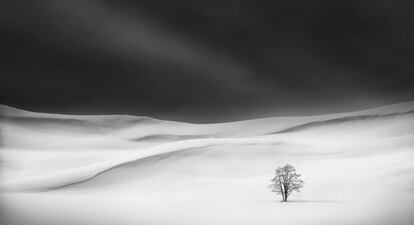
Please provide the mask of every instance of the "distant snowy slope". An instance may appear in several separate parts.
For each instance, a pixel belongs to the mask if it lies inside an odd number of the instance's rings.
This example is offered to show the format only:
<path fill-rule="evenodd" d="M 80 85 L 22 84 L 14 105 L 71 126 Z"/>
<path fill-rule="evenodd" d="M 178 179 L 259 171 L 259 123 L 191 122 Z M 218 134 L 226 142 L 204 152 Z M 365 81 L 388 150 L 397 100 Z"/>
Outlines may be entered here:
<path fill-rule="evenodd" d="M 278 117 L 258 119 L 234 122 L 214 124 L 195 124 L 180 122 L 168 121 L 164 121 L 148 117 L 144 117 L 121 115 L 103 115 L 89 116 L 67 115 L 40 113 L 31 112 L 2 105 L 0 107 L 1 127 L 9 126 L 36 132 L 52 132 L 101 134 L 109 134 L 118 138 L 133 141 L 148 141 L 165 142 L 202 137 L 248 137 L 254 135 L 262 135 L 271 133 L 284 132 L 306 126 L 310 126 L 330 122 L 336 123 L 343 122 L 354 119 L 367 119 L 378 116 L 383 116 L 409 113 L 414 111 L 414 102 L 407 102 L 373 109 L 355 112 L 326 115 L 294 117 Z M 6 133 L 8 128 L 2 128 Z M 11 134 L 15 136 L 19 134 Z"/>
<path fill-rule="evenodd" d="M 51 189 L 88 180 L 112 168 L 128 163 L 150 157 L 190 149 L 194 152 L 210 146 L 231 145 L 265 145 L 301 143 L 309 139 L 315 144 L 339 141 L 360 141 L 369 138 L 380 138 L 409 136 L 414 135 L 414 102 L 408 102 L 374 109 L 357 112 L 305 117 L 279 117 L 218 124 L 197 124 L 163 121 L 144 117 L 122 116 L 75 116 L 34 113 L 3 106 L 1 125 L 4 149 L 38 148 L 72 151 L 79 149 L 97 150 L 102 149 L 119 149 L 115 157 L 107 160 L 93 161 L 80 167 L 70 167 L 52 172 L 40 172 L 34 175 L 28 176 L 23 175 L 17 179 L 3 180 L 2 187 L 11 190 L 28 190 Z M 81 158 L 82 153 L 74 153 L 74 158 Z"/>

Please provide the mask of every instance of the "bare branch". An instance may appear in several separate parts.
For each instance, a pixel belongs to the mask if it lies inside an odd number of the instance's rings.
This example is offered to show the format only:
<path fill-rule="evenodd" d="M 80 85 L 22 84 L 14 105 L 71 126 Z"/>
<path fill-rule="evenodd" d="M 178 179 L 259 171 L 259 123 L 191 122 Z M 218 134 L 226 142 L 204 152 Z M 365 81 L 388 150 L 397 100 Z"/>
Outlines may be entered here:
<path fill-rule="evenodd" d="M 288 195 L 289 197 L 292 192 L 300 192 L 300 190 L 304 185 L 304 181 L 300 179 L 301 175 L 296 173 L 296 171 L 294 167 L 288 164 L 283 167 L 278 167 L 275 172 L 275 177 L 271 180 L 272 184 L 268 187 L 271 187 L 273 192 L 274 192 L 283 196 L 282 197 L 283 201 L 287 201 Z"/>

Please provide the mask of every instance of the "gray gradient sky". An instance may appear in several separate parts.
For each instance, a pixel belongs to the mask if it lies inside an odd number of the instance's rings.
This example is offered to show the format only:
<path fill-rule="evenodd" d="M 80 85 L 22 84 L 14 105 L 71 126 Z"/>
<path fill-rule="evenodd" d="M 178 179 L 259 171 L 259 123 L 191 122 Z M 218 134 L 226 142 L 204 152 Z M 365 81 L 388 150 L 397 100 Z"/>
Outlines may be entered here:
<path fill-rule="evenodd" d="M 200 122 L 224 121 L 267 116 L 312 114 L 316 113 L 346 111 L 410 100 L 414 98 L 414 18 L 412 14 L 414 7 L 409 1 L 366 1 L 362 0 L 312 1 L 201 1 L 187 0 L 153 1 L 90 1 L 86 0 L 60 1 L 42 1 L 2 1 L 0 9 L 1 72 L 0 92 L 0 103 L 31 110 L 75 114 L 122 114 L 145 115 L 166 119 Z"/>

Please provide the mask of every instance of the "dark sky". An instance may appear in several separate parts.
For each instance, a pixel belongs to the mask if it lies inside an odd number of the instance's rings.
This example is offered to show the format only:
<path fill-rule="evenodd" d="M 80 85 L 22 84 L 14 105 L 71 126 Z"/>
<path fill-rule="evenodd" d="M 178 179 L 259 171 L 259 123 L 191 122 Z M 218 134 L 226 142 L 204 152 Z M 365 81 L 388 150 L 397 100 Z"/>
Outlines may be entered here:
<path fill-rule="evenodd" d="M 299 115 L 353 110 L 414 99 L 414 5 L 407 1 L 326 0 L 322 1 L 303 0 L 267 1 L 250 0 L 230 1 L 183 0 L 95 1 L 82 0 L 60 1 L 55 0 L 19 1 L 10 0 L 0 2 L 0 75 L 0 103 L 35 111 L 78 114 L 122 114 L 147 115 L 160 118 L 196 122 L 226 121 L 275 115 Z"/>

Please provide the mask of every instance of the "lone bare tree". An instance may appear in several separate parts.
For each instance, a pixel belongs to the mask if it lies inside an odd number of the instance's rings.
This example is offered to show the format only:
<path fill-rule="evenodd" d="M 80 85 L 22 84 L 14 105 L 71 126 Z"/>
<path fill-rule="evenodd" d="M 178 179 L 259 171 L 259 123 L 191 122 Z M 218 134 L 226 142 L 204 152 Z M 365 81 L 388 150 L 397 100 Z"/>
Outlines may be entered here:
<path fill-rule="evenodd" d="M 272 184 L 269 187 L 273 190 L 271 191 L 277 194 L 281 195 L 282 197 L 283 202 L 286 202 L 290 194 L 295 191 L 299 193 L 300 189 L 304 186 L 304 181 L 300 179 L 301 175 L 296 173 L 296 171 L 294 167 L 288 164 L 283 167 L 280 167 L 276 169 L 275 173 L 275 177 L 271 180 Z"/>

